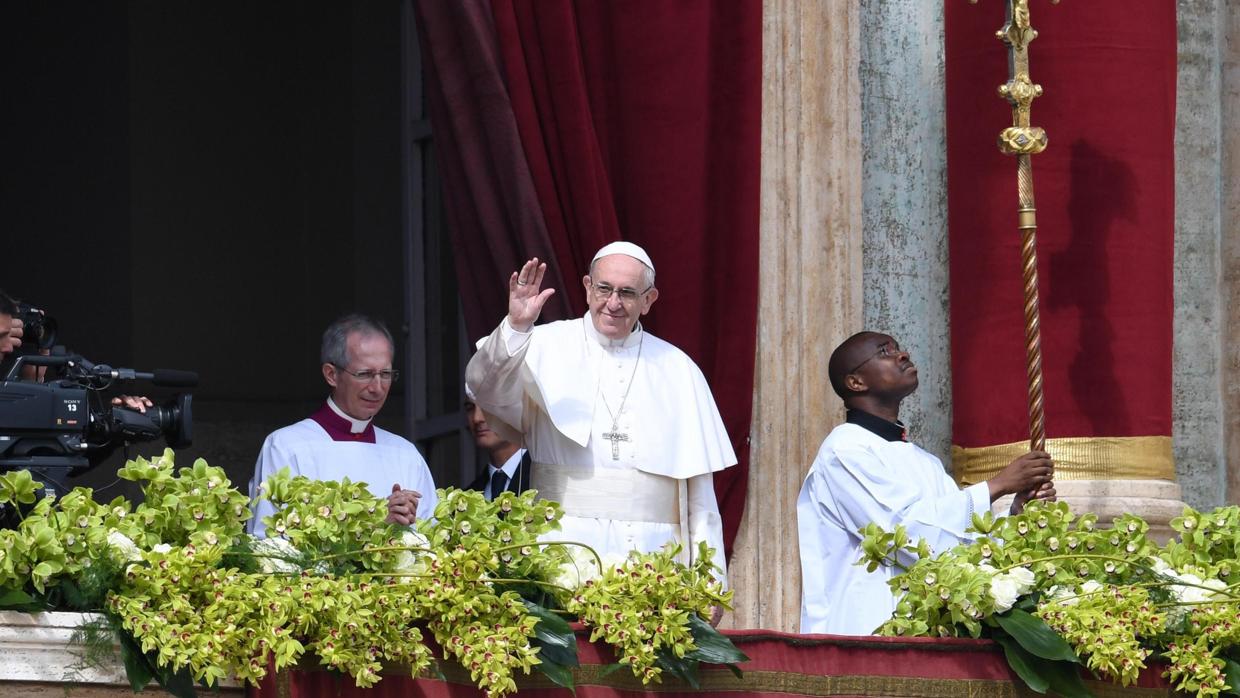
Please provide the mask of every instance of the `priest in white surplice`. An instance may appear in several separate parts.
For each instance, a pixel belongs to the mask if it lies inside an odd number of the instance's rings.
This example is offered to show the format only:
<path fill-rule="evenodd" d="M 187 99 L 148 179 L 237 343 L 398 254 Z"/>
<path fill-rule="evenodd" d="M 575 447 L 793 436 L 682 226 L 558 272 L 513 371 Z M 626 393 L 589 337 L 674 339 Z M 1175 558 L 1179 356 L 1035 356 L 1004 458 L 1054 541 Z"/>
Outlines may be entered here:
<path fill-rule="evenodd" d="M 583 281 L 589 309 L 583 318 L 533 326 L 553 289 L 541 289 L 546 264 L 531 260 L 509 278 L 509 314 L 483 343 L 467 367 L 467 383 L 497 431 L 511 431 L 511 440 L 523 440 L 533 459 L 531 488 L 564 506 L 562 529 L 553 539 L 583 542 L 603 552 L 652 551 L 675 539 L 684 543 L 683 559 L 689 560 L 701 540 L 715 549 L 715 564 L 724 571 L 722 528 L 711 474 L 737 462 L 710 391 L 699 368 L 681 350 L 643 330 L 638 319 L 649 311 L 659 294 L 654 285 L 654 266 L 646 252 L 632 243 L 617 242 L 600 249 Z"/>
<path fill-rule="evenodd" d="M 354 482 L 365 481 L 371 494 L 388 500 L 388 522 L 404 525 L 412 524 L 415 518 L 430 518 L 438 501 L 435 486 L 426 462 L 413 444 L 400 436 L 374 426 L 373 419 L 384 405 L 397 373 L 393 366 L 394 348 L 391 334 L 381 322 L 355 313 L 335 321 L 324 333 L 321 345 L 321 372 L 331 391 L 324 404 L 307 418 L 271 433 L 264 441 L 250 485 L 250 496 L 253 502 L 263 481 L 287 466 L 293 474 L 319 480 L 338 480 L 346 477 Z M 265 499 L 256 503 L 249 529 L 253 535 L 263 536 L 265 529 L 262 519 L 275 513 L 274 506 Z"/>
<path fill-rule="evenodd" d="M 873 521 L 889 531 L 899 524 L 905 525 L 912 540 L 926 539 L 934 551 L 941 552 L 969 539 L 965 533 L 974 513 L 987 511 L 995 499 L 1007 494 L 1016 494 L 1012 509 L 1017 513 L 1030 498 L 1054 500 L 1052 464 L 1048 453 L 1030 452 L 1013 461 L 992 479 L 961 490 L 945 472 L 940 459 L 907 441 L 906 429 L 898 419 L 900 402 L 918 386 L 917 369 L 892 336 L 864 331 L 849 338 L 832 353 L 828 366 L 831 385 L 847 406 L 847 422 L 836 427 L 824 441 L 802 487 L 797 504 L 802 581 L 801 633 L 870 634 L 891 616 L 897 603 L 887 583 L 899 570 L 882 566 L 872 573 L 855 564 L 860 556 L 860 529 Z"/>

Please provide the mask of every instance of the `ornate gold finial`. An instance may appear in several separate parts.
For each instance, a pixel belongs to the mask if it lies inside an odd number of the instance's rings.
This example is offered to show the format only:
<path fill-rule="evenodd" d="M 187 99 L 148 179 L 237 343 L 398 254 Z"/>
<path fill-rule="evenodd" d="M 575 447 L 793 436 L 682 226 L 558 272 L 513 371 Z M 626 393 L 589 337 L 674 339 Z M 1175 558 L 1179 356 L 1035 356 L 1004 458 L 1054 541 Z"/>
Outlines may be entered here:
<path fill-rule="evenodd" d="M 1042 95 L 1042 87 L 1031 80 L 1028 47 L 1039 34 L 1031 26 L 1029 0 L 1006 0 L 1006 22 L 995 36 L 1007 45 L 1009 57 L 1009 80 L 998 88 L 998 94 L 1012 105 L 1012 126 L 1005 128 L 998 137 L 998 146 L 1002 153 L 1016 156 L 1018 164 L 1017 177 L 1019 201 L 1017 227 L 1021 235 L 1022 273 L 1026 343 L 1026 360 L 1031 449 L 1045 451 L 1045 430 L 1036 247 L 1036 210 L 1034 202 L 1031 156 L 1045 150 L 1048 140 L 1044 130 L 1031 125 L 1030 113 L 1033 100 Z M 977 4 L 977 0 L 968 0 L 972 4 Z"/>

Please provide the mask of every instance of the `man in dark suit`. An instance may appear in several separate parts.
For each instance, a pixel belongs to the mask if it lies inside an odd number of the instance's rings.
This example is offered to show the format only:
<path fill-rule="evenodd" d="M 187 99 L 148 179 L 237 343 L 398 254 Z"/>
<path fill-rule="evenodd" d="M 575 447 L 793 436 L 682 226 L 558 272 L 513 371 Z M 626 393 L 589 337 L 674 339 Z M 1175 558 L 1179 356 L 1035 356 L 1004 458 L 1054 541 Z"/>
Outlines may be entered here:
<path fill-rule="evenodd" d="M 474 402 L 467 389 L 464 411 L 467 423 L 474 436 L 477 447 L 488 454 L 488 465 L 470 485 L 469 489 L 484 492 L 488 501 L 493 500 L 496 495 L 504 491 L 510 491 L 518 494 L 529 488 L 530 466 L 530 456 L 524 448 L 504 439 L 489 427 L 484 412 Z"/>

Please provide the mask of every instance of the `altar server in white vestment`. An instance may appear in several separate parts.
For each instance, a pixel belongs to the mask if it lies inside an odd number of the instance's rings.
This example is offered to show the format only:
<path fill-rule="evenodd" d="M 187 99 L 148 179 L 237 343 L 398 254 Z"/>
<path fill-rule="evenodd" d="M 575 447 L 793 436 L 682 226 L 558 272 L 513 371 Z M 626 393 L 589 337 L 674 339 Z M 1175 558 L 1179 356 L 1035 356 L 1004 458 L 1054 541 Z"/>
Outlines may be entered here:
<path fill-rule="evenodd" d="M 541 289 L 546 265 L 533 258 L 509 278 L 509 314 L 479 348 L 467 367 L 467 383 L 495 430 L 525 443 L 532 457 L 531 485 L 541 496 L 563 504 L 562 530 L 548 539 L 585 542 L 601 552 L 655 551 L 671 540 L 683 543 L 682 560 L 690 561 L 700 540 L 715 548 L 714 563 L 725 571 L 721 522 L 711 474 L 735 464 L 736 458 L 703 373 L 683 351 L 645 331 L 639 321 L 658 298 L 653 263 L 642 247 L 619 241 L 601 248 L 582 281 L 590 310 L 581 318 L 533 326 L 553 289 Z"/>
<path fill-rule="evenodd" d="M 388 522 L 409 526 L 416 518 L 430 518 L 437 503 L 436 488 L 424 458 L 408 440 L 373 425 L 373 419 L 383 406 L 398 372 L 393 368 L 394 346 L 390 333 L 382 323 L 362 315 L 348 315 L 334 322 L 324 333 L 321 348 L 322 375 L 332 391 L 326 401 L 311 417 L 271 433 L 263 444 L 250 485 L 250 499 L 257 497 L 262 482 L 287 466 L 293 475 L 303 475 L 312 479 L 364 481 L 373 495 L 388 498 Z M 275 513 L 274 505 L 265 500 L 258 502 L 248 528 L 256 537 L 265 534 L 262 519 Z"/>
<path fill-rule="evenodd" d="M 1016 494 L 1011 510 L 1018 513 L 1031 498 L 1054 500 L 1052 464 L 1048 453 L 1030 452 L 1010 463 L 992 479 L 961 490 L 945 472 L 940 459 L 907 441 L 907 431 L 898 418 L 900 402 L 918 387 L 917 368 L 892 336 L 864 331 L 848 339 L 833 352 L 829 362 L 829 379 L 847 407 L 846 423 L 836 426 L 824 441 L 799 493 L 797 508 L 802 581 L 801 633 L 870 634 L 893 615 L 897 602 L 887 583 L 900 570 L 883 566 L 872 572 L 855 564 L 861 556 L 859 530 L 873 521 L 888 531 L 904 524 L 912 540 L 925 539 L 937 553 L 969 540 L 966 531 L 975 512 L 985 512 L 999 496 Z"/>

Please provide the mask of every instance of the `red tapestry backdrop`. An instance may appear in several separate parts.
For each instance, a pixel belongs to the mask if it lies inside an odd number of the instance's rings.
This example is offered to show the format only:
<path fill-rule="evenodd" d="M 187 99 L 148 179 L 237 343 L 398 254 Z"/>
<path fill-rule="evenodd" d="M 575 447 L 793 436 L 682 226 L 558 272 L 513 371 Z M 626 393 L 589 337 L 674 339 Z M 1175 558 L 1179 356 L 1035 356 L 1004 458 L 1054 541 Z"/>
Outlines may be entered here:
<path fill-rule="evenodd" d="M 1031 79 L 1045 90 L 1032 104 L 1032 124 L 1046 129 L 1050 148 L 1033 158 L 1038 225 L 1042 335 L 1047 437 L 1170 436 L 1171 430 L 1172 273 L 1174 214 L 1174 131 L 1176 80 L 1176 3 L 1091 0 L 1058 4 L 1030 2 L 1037 38 L 1030 46 Z M 1028 439 L 1019 238 L 1016 226 L 1016 160 L 997 151 L 994 136 L 1012 121 L 1010 106 L 995 93 L 1008 76 L 1005 46 L 993 35 L 1004 23 L 1003 2 L 946 2 L 946 66 L 954 443 L 967 449 Z"/>
<path fill-rule="evenodd" d="M 560 290 L 574 314 L 585 313 L 585 297 L 580 281 L 594 252 L 606 242 L 623 238 L 644 246 L 658 269 L 659 302 L 644 322 L 648 329 L 686 351 L 706 374 L 741 464 L 715 476 L 729 551 L 743 512 L 753 383 L 757 304 L 762 25 L 760 0 L 614 3 L 589 0 L 491 0 L 491 16 L 509 102 L 553 257 L 565 284 Z M 461 288 L 467 306 L 475 293 L 493 307 L 505 288 L 501 277 L 492 285 Z M 469 87 L 443 85 L 441 93 L 456 95 L 455 102 L 435 111 L 435 129 L 452 116 Z M 440 42 L 461 42 L 460 30 L 444 38 L 423 27 L 424 54 Z M 504 229 L 454 230 L 457 235 L 513 237 Z M 469 331 L 479 336 L 492 330 L 500 315 Z M 419 14 L 435 13 L 434 2 L 421 2 Z M 456 196 L 454 205 L 474 206 L 470 196 Z M 460 169 L 489 166 L 477 160 L 460 165 Z M 442 65 L 436 65 L 441 83 L 450 78 Z M 441 159 L 464 159 L 451 152 L 440 152 Z M 478 246 L 462 239 L 458 250 Z"/>

